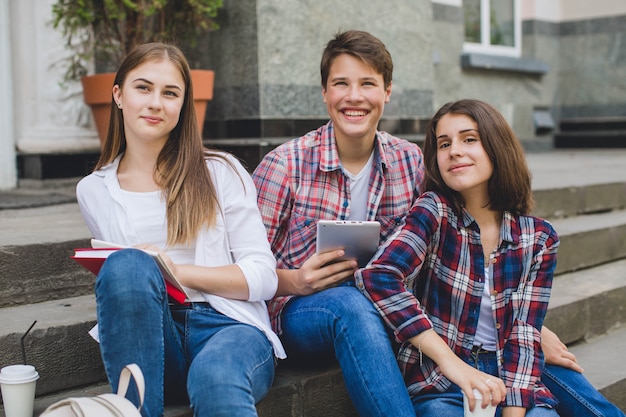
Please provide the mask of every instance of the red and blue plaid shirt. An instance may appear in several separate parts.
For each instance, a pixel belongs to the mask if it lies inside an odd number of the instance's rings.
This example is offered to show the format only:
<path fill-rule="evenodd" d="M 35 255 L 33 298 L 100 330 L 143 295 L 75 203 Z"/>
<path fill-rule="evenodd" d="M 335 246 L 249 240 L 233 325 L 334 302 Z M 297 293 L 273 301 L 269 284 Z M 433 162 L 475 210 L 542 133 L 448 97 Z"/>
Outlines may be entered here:
<path fill-rule="evenodd" d="M 316 222 L 321 219 L 336 220 L 349 219 L 351 201 L 349 180 L 343 173 L 335 142 L 333 124 L 330 122 L 318 129 L 282 145 L 267 154 L 254 171 L 253 177 L 258 193 L 258 203 L 272 249 L 277 259 L 277 269 L 297 269 L 316 252 Z M 392 136 L 384 132 L 377 132 L 373 168 L 370 175 L 366 220 L 378 220 L 381 224 L 381 243 L 398 228 L 419 194 L 419 185 L 423 178 L 424 169 L 421 149 L 415 144 Z M 292 297 L 277 297 L 269 303 L 270 316 L 274 330 L 280 334 L 280 315 L 285 304 Z"/>
<path fill-rule="evenodd" d="M 460 358 L 468 358 L 474 344 L 485 278 L 483 251 L 478 225 L 465 210 L 459 218 L 447 200 L 436 193 L 428 192 L 421 196 L 411 210 L 402 229 L 383 245 L 367 267 L 356 272 L 356 284 L 374 303 L 401 346 L 398 357 L 411 396 L 423 391 L 445 391 L 452 383 L 442 375 L 437 365 L 425 356 L 420 367 L 419 351 L 407 340 L 432 327 Z M 513 216 L 505 211 L 500 232 L 502 241 L 491 261 L 492 278 L 491 295 L 493 318 L 496 324 L 499 376 L 507 387 L 506 405 L 529 408 L 532 404 L 557 404 L 551 394 L 539 380 L 543 369 L 540 332 L 548 306 L 559 238 L 549 221 L 529 216 Z"/>

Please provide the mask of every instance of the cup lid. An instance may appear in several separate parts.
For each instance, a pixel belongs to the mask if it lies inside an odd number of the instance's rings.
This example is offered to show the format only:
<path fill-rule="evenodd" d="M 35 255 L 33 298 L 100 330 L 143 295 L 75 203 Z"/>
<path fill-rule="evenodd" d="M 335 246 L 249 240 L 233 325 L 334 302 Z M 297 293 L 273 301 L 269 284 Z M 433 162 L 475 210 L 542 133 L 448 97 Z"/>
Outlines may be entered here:
<path fill-rule="evenodd" d="M 7 384 L 13 384 L 24 383 L 34 381 L 39 378 L 39 374 L 32 365 L 24 365 L 18 364 L 4 367 L 0 370 L 0 383 Z"/>

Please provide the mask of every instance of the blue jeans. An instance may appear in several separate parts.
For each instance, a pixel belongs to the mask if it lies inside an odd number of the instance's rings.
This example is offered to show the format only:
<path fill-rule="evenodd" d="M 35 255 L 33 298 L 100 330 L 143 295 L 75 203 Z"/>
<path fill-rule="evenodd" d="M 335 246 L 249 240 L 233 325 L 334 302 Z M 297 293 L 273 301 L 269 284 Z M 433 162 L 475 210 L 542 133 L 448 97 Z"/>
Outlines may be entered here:
<path fill-rule="evenodd" d="M 327 289 L 311 295 L 294 297 L 287 304 L 282 314 L 282 332 L 281 337 L 289 358 L 308 363 L 331 361 L 338 360 L 348 393 L 360 416 L 374 416 L 415 417 L 410 399 L 396 360 L 395 354 L 381 317 L 372 303 L 351 284 Z"/>
<path fill-rule="evenodd" d="M 464 416 L 462 391 L 456 384 L 452 384 L 448 390 L 444 392 L 426 393 L 421 393 L 412 398 L 416 415 L 420 417 L 449 417 Z M 464 359 L 467 363 L 483 372 L 496 376 L 498 375 L 497 359 L 495 353 L 478 354 L 477 358 L 471 357 Z M 548 407 L 540 406 L 536 406 L 527 410 L 526 417 L 560 417 L 556 410 Z M 498 405 L 495 416 L 502 417 L 502 407 Z"/>
<path fill-rule="evenodd" d="M 157 266 L 150 256 L 139 250 L 127 249 L 112 254 L 105 262 L 97 278 L 95 288 L 101 352 L 106 372 L 113 391 L 117 391 L 120 371 L 126 364 L 137 363 L 145 374 L 146 390 L 142 416 L 163 416 L 164 404 L 190 404 L 195 416 L 257 416 L 255 405 L 267 392 L 273 381 L 275 365 L 272 346 L 263 333 L 255 327 L 236 321 L 218 312 L 205 303 L 194 303 L 189 306 L 169 305 L 163 279 Z M 133 387 L 129 397 L 136 405 L 138 401 Z"/>
<path fill-rule="evenodd" d="M 593 387 L 583 374 L 577 372 L 560 366 L 546 364 L 542 376 L 542 381 L 559 401 L 558 412 L 561 417 L 625 417 L 624 413 L 611 403 L 598 391 Z"/>

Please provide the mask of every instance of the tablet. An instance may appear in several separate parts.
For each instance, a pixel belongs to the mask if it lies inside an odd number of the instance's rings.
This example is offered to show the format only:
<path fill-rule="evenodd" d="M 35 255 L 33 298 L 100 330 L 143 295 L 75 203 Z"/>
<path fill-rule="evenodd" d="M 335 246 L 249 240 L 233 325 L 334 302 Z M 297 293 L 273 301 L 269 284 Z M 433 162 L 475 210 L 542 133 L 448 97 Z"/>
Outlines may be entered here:
<path fill-rule="evenodd" d="M 317 224 L 317 240 L 316 249 L 317 253 L 325 252 L 330 250 L 339 249 L 345 249 L 345 256 L 340 259 L 353 259 L 357 260 L 358 266 L 363 267 L 367 264 L 377 250 L 380 237 L 380 223 L 377 221 L 346 221 L 320 220 Z"/>

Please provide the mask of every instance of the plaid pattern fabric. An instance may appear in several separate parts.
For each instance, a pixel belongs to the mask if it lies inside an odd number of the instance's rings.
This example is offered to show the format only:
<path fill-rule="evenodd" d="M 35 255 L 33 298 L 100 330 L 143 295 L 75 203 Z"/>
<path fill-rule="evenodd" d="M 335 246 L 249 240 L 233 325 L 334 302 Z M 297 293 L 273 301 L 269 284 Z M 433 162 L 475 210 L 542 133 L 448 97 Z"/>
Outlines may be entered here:
<path fill-rule="evenodd" d="M 254 171 L 253 178 L 257 188 L 258 203 L 272 249 L 277 259 L 277 267 L 283 269 L 297 269 L 315 253 L 317 221 L 321 219 L 336 220 L 346 220 L 351 212 L 349 179 L 343 174 L 336 146 L 332 121 L 318 129 L 282 145 L 267 154 Z M 404 217 L 419 194 L 419 185 L 423 178 L 422 150 L 416 145 L 383 132 L 377 132 L 374 163 L 369 180 L 369 194 L 367 210 L 367 220 L 378 220 L 381 224 L 381 243 L 402 223 Z M 276 297 L 268 306 L 274 330 L 280 334 L 280 312 L 290 297 Z"/>
<path fill-rule="evenodd" d="M 405 226 L 384 245 L 370 265 L 356 273 L 356 284 L 375 304 L 401 346 L 398 359 L 411 395 L 415 395 L 421 391 L 444 391 L 452 383 L 441 374 L 436 364 L 425 356 L 420 368 L 419 351 L 407 340 L 432 327 L 460 358 L 469 358 L 478 322 L 485 277 L 483 252 L 478 226 L 466 211 L 460 219 L 445 199 L 436 193 L 428 192 L 421 196 L 407 217 Z M 492 309 L 496 326 L 499 375 L 507 387 L 506 405 L 528 407 L 533 404 L 555 404 L 554 398 L 539 380 L 543 367 L 543 357 L 540 341 L 540 332 L 548 305 L 559 242 L 558 235 L 548 221 L 530 216 L 513 216 L 505 211 L 501 229 L 502 242 L 491 262 L 493 281 L 491 288 Z"/>

